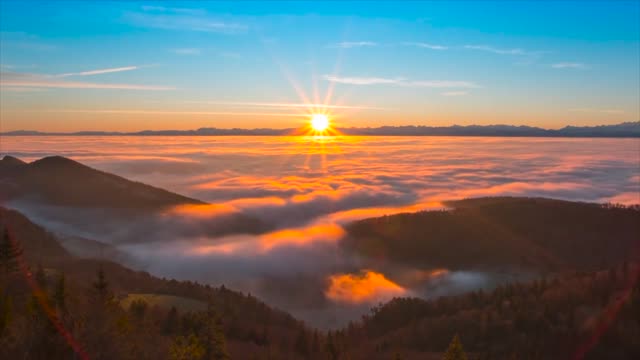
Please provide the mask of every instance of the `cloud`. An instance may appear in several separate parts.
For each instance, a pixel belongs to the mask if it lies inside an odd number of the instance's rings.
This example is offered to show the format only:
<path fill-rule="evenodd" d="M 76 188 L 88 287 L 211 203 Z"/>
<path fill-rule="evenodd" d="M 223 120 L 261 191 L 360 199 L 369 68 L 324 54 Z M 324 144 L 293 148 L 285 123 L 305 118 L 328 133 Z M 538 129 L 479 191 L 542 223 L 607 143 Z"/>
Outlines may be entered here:
<path fill-rule="evenodd" d="M 238 53 L 234 52 L 226 51 L 222 51 L 218 53 L 218 54 L 223 57 L 233 59 L 238 59 L 242 58 L 242 55 Z"/>
<path fill-rule="evenodd" d="M 374 107 L 361 105 L 336 105 L 317 103 L 295 103 L 273 102 L 235 102 L 213 101 L 184 101 L 188 103 L 206 104 L 217 105 L 247 107 L 262 107 L 293 108 L 316 109 L 364 109 L 387 110 L 387 108 Z"/>
<path fill-rule="evenodd" d="M 485 45 L 465 45 L 464 48 L 466 49 L 482 51 L 489 52 L 502 55 L 528 55 L 533 54 L 520 48 L 503 49 Z"/>
<path fill-rule="evenodd" d="M 156 91 L 173 90 L 173 87 L 152 85 L 114 83 L 100 83 L 82 82 L 61 80 L 52 76 L 37 74 L 6 72 L 0 73 L 0 86 L 5 87 L 38 88 L 52 88 L 75 89 L 109 89 L 132 90 L 149 90 Z M 114 69 L 105 69 L 109 71 Z M 86 74 L 90 76 L 95 74 Z M 96 70 L 99 71 L 106 71 L 104 70 Z M 64 76 L 70 76 L 69 74 Z"/>
<path fill-rule="evenodd" d="M 177 48 L 179 49 L 175 49 L 169 50 L 172 52 L 179 55 L 200 55 L 201 53 L 201 49 L 197 48 Z"/>
<path fill-rule="evenodd" d="M 622 114 L 626 113 L 622 110 L 618 109 L 606 109 L 586 108 L 573 108 L 568 110 L 568 111 L 573 112 L 585 112 L 596 113 L 617 114 Z"/>
<path fill-rule="evenodd" d="M 407 46 L 411 46 L 433 50 L 446 50 L 449 48 L 448 47 L 440 45 L 431 44 L 422 42 L 404 42 L 403 45 Z"/>
<path fill-rule="evenodd" d="M 218 115 L 241 116 L 262 116 L 285 117 L 303 117 L 303 115 L 291 113 L 268 113 L 246 112 L 202 111 L 181 111 L 159 110 L 142 110 L 120 109 L 46 109 L 41 111 L 55 113 L 82 113 L 105 114 L 129 114 L 152 115 Z M 155 87 L 139 87 L 135 85 L 115 84 L 106 84 L 113 87 L 101 87 L 105 84 L 70 83 L 68 84 L 98 85 L 94 88 L 109 89 L 122 89 L 145 90 L 171 90 L 175 88 Z M 76 87 L 70 86 L 73 88 L 83 88 L 81 87 Z M 21 87 L 26 85 L 17 85 Z"/>
<path fill-rule="evenodd" d="M 468 94 L 468 92 L 464 91 L 450 91 L 446 92 L 443 92 L 442 95 L 445 96 L 463 96 Z"/>
<path fill-rule="evenodd" d="M 415 268 L 389 262 L 383 256 L 372 258 L 353 257 L 341 247 L 342 225 L 354 220 L 390 214 L 443 208 L 441 201 L 469 196 L 540 196 L 579 201 L 632 203 L 640 200 L 637 141 L 620 139 L 502 138 L 408 137 L 336 137 L 320 144 L 286 137 L 203 137 L 196 142 L 164 137 L 139 137 L 134 141 L 124 141 L 118 137 L 102 137 L 88 146 L 86 137 L 36 137 L 27 142 L 18 137 L 2 138 L 4 152 L 30 161 L 51 154 L 64 155 L 96 168 L 203 200 L 215 205 L 176 208 L 155 216 L 111 221 L 97 208 L 68 213 L 66 209 L 55 208 L 46 213 L 33 211 L 33 219 L 57 232 L 74 234 L 106 241 L 115 239 L 119 250 L 138 259 L 134 267 L 161 276 L 226 286 L 254 294 L 315 324 L 327 324 L 328 319 L 351 320 L 367 312 L 371 303 L 393 296 L 408 295 L 426 298 L 492 286 L 497 276 L 486 272 Z M 272 227 L 259 234 L 220 234 L 225 224 L 238 215 L 256 218 Z M 26 205 L 7 204 L 24 210 Z"/>
<path fill-rule="evenodd" d="M 378 45 L 377 43 L 369 41 L 344 41 L 346 42 L 342 42 L 332 45 L 330 45 L 330 47 L 334 47 L 347 49 L 347 48 L 368 47 L 374 47 Z"/>
<path fill-rule="evenodd" d="M 375 303 L 389 300 L 394 297 L 402 296 L 408 293 L 406 289 L 386 278 L 383 274 L 369 270 L 363 270 L 357 274 L 346 274 L 342 273 L 331 275 L 328 279 L 329 284 L 325 294 L 331 300 L 337 302 L 354 304 L 365 303 Z"/>
<path fill-rule="evenodd" d="M 196 15 L 203 14 L 207 13 L 201 9 L 181 8 L 177 8 L 160 6 L 142 5 L 141 9 L 146 12 L 162 12 L 187 14 Z"/>
<path fill-rule="evenodd" d="M 111 73 L 129 71 L 135 70 L 141 68 L 138 66 L 128 66 L 124 67 L 112 68 L 94 70 L 72 73 L 65 73 L 53 76 L 55 77 L 59 77 L 80 76 L 88 76 L 104 74 Z"/>
<path fill-rule="evenodd" d="M 2 91 L 7 92 L 17 92 L 21 93 L 26 92 L 36 92 L 45 91 L 45 89 L 32 87 L 23 87 L 5 86 L 0 83 L 0 84 Z"/>
<path fill-rule="evenodd" d="M 248 30 L 248 26 L 243 24 L 225 20 L 221 17 L 209 15 L 206 11 L 198 9 L 190 9 L 168 8 L 160 6 L 147 6 L 143 8 L 143 12 L 128 12 L 124 14 L 124 19 L 134 25 L 142 27 L 170 30 L 188 31 L 231 34 L 243 33 Z"/>
<path fill-rule="evenodd" d="M 589 67 L 588 66 L 582 63 L 572 62 L 559 62 L 561 63 L 556 63 L 551 65 L 552 68 L 559 69 L 586 69 Z"/>
<path fill-rule="evenodd" d="M 479 86 L 473 82 L 465 81 L 434 80 L 428 81 L 412 81 L 402 78 L 361 77 L 344 77 L 333 75 L 324 75 L 323 78 L 327 81 L 338 83 L 354 85 L 375 85 L 384 84 L 409 87 L 443 88 L 478 88 Z"/>

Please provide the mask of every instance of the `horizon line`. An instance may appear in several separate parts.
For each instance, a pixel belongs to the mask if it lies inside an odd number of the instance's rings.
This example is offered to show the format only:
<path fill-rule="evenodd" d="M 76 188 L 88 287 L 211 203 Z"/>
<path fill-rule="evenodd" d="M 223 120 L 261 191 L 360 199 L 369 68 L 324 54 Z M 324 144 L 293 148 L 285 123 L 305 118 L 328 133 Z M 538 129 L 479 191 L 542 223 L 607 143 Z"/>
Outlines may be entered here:
<path fill-rule="evenodd" d="M 578 136 L 587 137 L 600 134 L 596 132 L 606 132 L 600 135 L 611 135 L 610 130 L 615 131 L 614 137 L 640 137 L 640 121 L 629 121 L 613 124 L 605 124 L 584 126 L 566 125 L 560 128 L 553 129 L 527 125 L 494 124 L 482 125 L 475 124 L 467 125 L 454 124 L 446 126 L 414 125 L 383 125 L 375 127 L 333 127 L 338 133 L 317 135 L 329 137 L 342 135 L 347 136 L 498 136 L 524 136 L 528 137 L 537 136 L 543 137 L 563 135 Z M 123 131 L 95 130 L 84 130 L 63 132 L 32 130 L 15 130 L 0 132 L 0 135 L 9 136 L 234 136 L 309 136 L 309 134 L 300 132 L 305 127 L 293 128 L 235 128 L 201 127 L 202 128 L 181 130 L 173 129 Z M 635 127 L 626 135 L 623 130 L 614 128 L 626 125 Z M 597 134 L 576 133 L 576 132 L 591 131 Z M 410 130 L 418 131 L 413 134 Z M 458 130 L 462 133 L 454 133 Z M 494 133 L 486 133 L 490 130 Z"/>

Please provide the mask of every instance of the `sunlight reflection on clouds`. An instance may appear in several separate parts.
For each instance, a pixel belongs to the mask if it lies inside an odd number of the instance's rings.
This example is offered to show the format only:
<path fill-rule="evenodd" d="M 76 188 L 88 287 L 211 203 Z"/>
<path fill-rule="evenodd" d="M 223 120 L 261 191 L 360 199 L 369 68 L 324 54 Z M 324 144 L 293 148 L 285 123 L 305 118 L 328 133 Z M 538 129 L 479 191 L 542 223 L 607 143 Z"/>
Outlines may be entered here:
<path fill-rule="evenodd" d="M 341 303 L 369 302 L 417 291 L 428 278 L 432 280 L 428 293 L 444 293 L 456 288 L 467 289 L 489 283 L 492 277 L 474 273 L 442 272 L 435 278 L 431 269 L 398 270 L 396 264 L 384 264 L 367 272 L 373 263 L 345 256 L 336 244 L 344 233 L 341 225 L 354 220 L 387 214 L 443 208 L 443 201 L 467 197 L 508 195 L 549 197 L 579 201 L 640 203 L 640 155 L 638 139 L 485 138 L 463 137 L 337 137 L 319 141 L 302 137 L 155 137 L 5 137 L 0 146 L 2 152 L 30 161 L 49 155 L 63 155 L 93 167 L 209 202 L 211 205 L 185 206 L 167 210 L 154 220 L 129 226 L 129 236 L 152 242 L 124 243 L 120 247 L 145 261 L 144 269 L 158 275 L 216 283 L 223 281 L 237 289 L 256 292 L 277 304 L 286 300 L 271 294 L 265 285 L 257 286 L 255 282 L 277 281 L 281 285 L 290 276 L 305 276 L 311 287 L 322 288 L 328 299 Z M 258 235 L 208 236 L 218 221 L 233 214 L 248 215 L 270 225 L 269 232 Z M 291 291 L 308 291 L 292 286 Z"/>

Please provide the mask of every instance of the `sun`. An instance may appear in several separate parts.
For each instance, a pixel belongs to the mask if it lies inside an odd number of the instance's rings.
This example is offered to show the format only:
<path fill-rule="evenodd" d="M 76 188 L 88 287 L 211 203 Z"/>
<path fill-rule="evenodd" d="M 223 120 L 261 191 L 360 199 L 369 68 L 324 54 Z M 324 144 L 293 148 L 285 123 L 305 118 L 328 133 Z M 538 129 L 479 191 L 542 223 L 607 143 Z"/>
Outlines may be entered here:
<path fill-rule="evenodd" d="M 330 123 L 329 122 L 329 118 L 324 114 L 313 114 L 310 121 L 311 122 L 311 126 L 314 131 L 321 133 L 325 131 L 329 128 Z"/>

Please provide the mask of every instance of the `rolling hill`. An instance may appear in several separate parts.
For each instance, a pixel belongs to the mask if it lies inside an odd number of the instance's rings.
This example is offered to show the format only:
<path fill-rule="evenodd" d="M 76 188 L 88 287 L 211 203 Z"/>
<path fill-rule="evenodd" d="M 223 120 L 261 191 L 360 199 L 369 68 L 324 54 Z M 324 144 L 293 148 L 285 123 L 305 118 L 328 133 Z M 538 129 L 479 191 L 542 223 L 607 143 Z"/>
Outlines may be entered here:
<path fill-rule="evenodd" d="M 97 170 L 70 159 L 59 156 L 52 156 L 43 158 L 30 163 L 26 163 L 12 156 L 5 156 L 0 162 L 0 197 L 4 200 L 27 199 L 51 205 L 76 207 L 97 208 L 131 209 L 144 210 L 158 209 L 185 204 L 204 204 L 203 202 L 141 183 L 128 180 L 119 176 Z"/>
<path fill-rule="evenodd" d="M 419 267 L 442 267 L 450 269 L 468 269 L 472 268 L 510 270 L 518 269 L 539 272 L 548 272 L 566 269 L 592 270 L 620 264 L 623 260 L 640 260 L 640 207 L 613 206 L 536 198 L 517 198 L 503 197 L 470 199 L 447 202 L 451 210 L 399 214 L 358 221 L 347 226 L 348 237 L 341 243 L 348 251 L 371 258 L 378 258 L 402 264 L 409 264 Z"/>
<path fill-rule="evenodd" d="M 144 272 L 132 270 L 108 260 L 77 258 L 63 248 L 56 237 L 18 212 L 0 207 L 0 235 L 10 234 L 10 240 L 22 253 L 16 261 L 23 259 L 28 270 L 5 271 L 5 253 L 1 251 L 0 296 L 0 309 L 9 310 L 11 315 L 8 321 L 0 314 L 0 358 L 27 358 L 60 359 L 73 357 L 68 346 L 56 339 L 62 340 L 54 327 L 48 328 L 46 316 L 38 315 L 41 307 L 55 314 L 65 325 L 71 337 L 77 340 L 90 358 L 106 358 L 97 355 L 108 353 L 110 358 L 118 359 L 139 358 L 167 358 L 173 341 L 179 336 L 201 331 L 206 311 L 213 311 L 219 316 L 220 328 L 225 336 L 229 353 L 235 358 L 246 358 L 254 353 L 262 357 L 274 356 L 291 359 L 302 358 L 290 340 L 303 334 L 310 339 L 313 333 L 299 321 L 282 311 L 270 307 L 249 294 L 244 294 L 221 287 L 217 288 L 192 282 L 161 279 Z M 96 308 L 95 297 L 96 274 L 100 271 L 105 274 L 107 292 L 116 299 L 126 299 L 124 308 L 112 307 L 109 302 Z M 63 314 L 56 304 L 59 276 L 65 274 L 63 286 L 66 306 Z M 145 300 L 143 314 L 130 312 L 132 300 Z M 34 337 L 40 340 L 49 339 L 49 343 L 33 343 Z M 43 351 L 42 356 L 31 353 L 26 350 Z M 170 306 L 158 306 L 160 300 Z M 202 311 L 203 307 L 214 310 Z"/>

